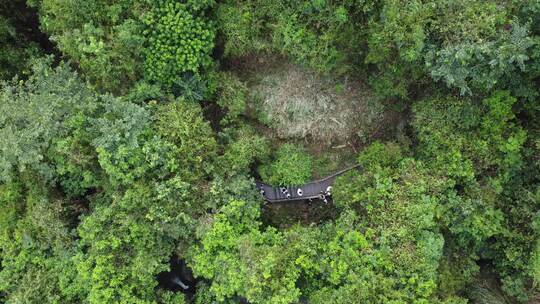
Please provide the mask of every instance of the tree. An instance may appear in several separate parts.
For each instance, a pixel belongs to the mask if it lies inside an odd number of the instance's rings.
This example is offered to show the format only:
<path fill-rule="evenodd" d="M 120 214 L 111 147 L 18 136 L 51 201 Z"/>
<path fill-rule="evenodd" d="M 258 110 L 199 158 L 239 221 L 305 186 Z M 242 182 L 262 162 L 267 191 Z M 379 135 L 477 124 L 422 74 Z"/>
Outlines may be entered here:
<path fill-rule="evenodd" d="M 193 210 L 198 210 L 193 202 L 189 185 L 176 178 L 167 181 L 133 185 L 124 193 L 117 193 L 111 198 L 105 198 L 100 202 L 95 202 L 96 205 L 92 213 L 84 217 L 78 228 L 80 250 L 73 259 L 78 272 L 74 287 L 91 303 L 155 303 L 157 282 L 155 278 L 159 272 L 167 270 L 170 255 L 181 242 L 190 242 L 190 228 L 193 224 Z"/>
<path fill-rule="evenodd" d="M 353 210 L 361 216 L 348 218 L 349 226 L 353 218 L 356 223 L 352 226 L 357 233 L 349 232 L 350 236 L 358 239 L 365 249 L 358 259 L 345 256 L 339 259 L 341 265 L 335 270 L 346 269 L 351 273 L 335 274 L 341 280 L 330 280 L 337 288 L 333 290 L 330 288 L 324 289 L 314 295 L 321 303 L 334 297 L 340 297 L 345 302 L 361 296 L 364 301 L 380 303 L 396 301 L 427 303 L 437 301 L 438 268 L 443 252 L 444 239 L 436 220 L 438 205 L 447 186 L 445 180 L 431 174 L 422 163 L 406 157 L 393 143 L 383 145 L 374 143 L 358 156 L 360 160 L 370 160 L 362 173 L 351 173 L 338 179 L 334 186 L 334 202 L 346 210 Z M 329 244 L 330 249 L 349 245 L 351 241 L 335 241 Z M 353 254 L 345 246 L 344 253 Z M 342 236 L 338 229 L 337 236 Z M 375 261 L 369 262 L 372 257 Z"/>
<path fill-rule="evenodd" d="M 85 129 L 89 124 L 89 119 L 97 107 L 98 97 L 77 78 L 76 74 L 63 63 L 55 69 L 50 68 L 48 60 L 34 61 L 32 76 L 26 81 L 14 81 L 2 84 L 0 99 L 0 151 L 2 151 L 0 158 L 0 181 L 10 181 L 20 174 L 37 174 L 39 178 L 51 183 L 59 182 L 69 195 L 78 195 L 96 185 L 95 159 L 89 144 L 90 139 Z"/>
<path fill-rule="evenodd" d="M 140 19 L 142 14 L 146 9 L 146 3 L 142 1 L 123 0 L 112 3 L 102 0 L 80 1 L 31 0 L 27 2 L 38 9 L 41 25 L 45 32 L 51 36 L 61 52 L 66 55 L 84 71 L 84 76 L 99 88 L 110 92 L 123 93 L 142 75 L 143 65 L 143 55 L 140 47 L 146 42 L 143 34 L 144 26 Z"/>
<path fill-rule="evenodd" d="M 301 295 L 313 303 L 347 303 L 361 301 L 377 303 L 406 302 L 432 303 L 441 300 L 437 296 L 438 272 L 439 262 L 442 256 L 444 240 L 436 221 L 436 207 L 446 186 L 444 181 L 430 175 L 421 163 L 400 156 L 391 145 L 384 146 L 379 145 L 360 157 L 383 150 L 389 146 L 393 161 L 376 163 L 362 174 L 350 174 L 342 178 L 336 185 L 335 200 L 345 209 L 338 219 L 319 226 L 304 227 L 296 226 L 279 231 L 272 227 L 263 227 L 258 219 L 260 215 L 258 204 L 234 199 L 222 207 L 213 218 L 200 222 L 198 230 L 200 242 L 189 249 L 189 262 L 196 276 L 211 280 L 204 296 L 220 301 L 227 301 L 237 296 L 244 297 L 252 303 L 296 303 Z"/>
<path fill-rule="evenodd" d="M 519 94 L 531 94 L 532 89 L 522 75 L 528 72 L 527 66 L 531 55 L 531 50 L 534 45 L 533 39 L 529 35 L 528 28 L 519 24 L 511 24 L 508 30 L 502 30 L 499 35 L 487 41 L 480 40 L 474 43 L 464 40 L 436 51 L 432 51 L 427 54 L 426 63 L 432 77 L 436 80 L 442 80 L 450 87 L 455 87 L 459 89 L 461 95 L 471 95 L 473 90 L 477 92 L 487 92 L 491 89 L 496 88 L 510 89 Z"/>
<path fill-rule="evenodd" d="M 486 98 L 480 103 L 467 99 L 461 100 L 453 98 L 428 100 L 416 104 L 413 109 L 415 116 L 413 123 L 419 142 L 417 149 L 418 155 L 435 171 L 439 174 L 447 177 L 451 186 L 441 204 L 441 219 L 443 224 L 450 233 L 451 242 L 455 247 L 450 251 L 457 252 L 467 252 L 470 259 L 476 260 L 480 257 L 493 260 L 495 266 L 503 277 L 503 288 L 511 295 L 523 301 L 527 299 L 532 282 L 531 259 L 534 254 L 534 245 L 537 235 L 533 227 L 538 209 L 533 195 L 535 187 L 535 168 L 526 168 L 527 155 L 533 152 L 527 139 L 531 136 L 520 125 L 513 111 L 513 107 L 517 100 L 506 91 L 499 91 Z"/>
<path fill-rule="evenodd" d="M 197 104 L 185 102 L 180 99 L 159 108 L 156 113 L 156 120 L 155 125 L 156 131 L 165 141 L 174 145 L 173 153 L 177 154 L 179 161 L 179 171 L 187 175 L 182 177 L 187 181 L 196 181 L 208 175 L 213 169 L 216 153 L 217 146 L 210 125 L 203 117 L 201 107 Z"/>
<path fill-rule="evenodd" d="M 210 67 L 211 61 L 210 54 L 214 45 L 215 31 L 212 25 L 205 17 L 205 12 L 212 5 L 214 1 L 189 1 L 185 3 L 169 0 L 160 0 L 155 2 L 152 8 L 144 18 L 145 25 L 147 26 L 148 46 L 145 52 L 145 72 L 148 79 L 156 81 L 167 87 L 171 87 L 183 73 L 188 72 L 198 73 L 200 69 Z"/>
<path fill-rule="evenodd" d="M 77 299 L 64 292 L 65 285 L 73 272 L 73 264 L 69 261 L 75 250 L 75 241 L 69 227 L 70 219 L 75 215 L 68 201 L 55 198 L 47 190 L 48 185 L 40 185 L 36 183 L 29 187 L 19 182 L 0 183 L 0 206 L 2 211 L 0 215 L 0 259 L 2 266 L 0 273 L 0 298 L 7 303 L 78 303 Z"/>
<path fill-rule="evenodd" d="M 214 219 L 212 224 L 203 234 L 200 246 L 192 247 L 190 254 L 191 265 L 195 275 L 212 280 L 209 292 L 219 301 L 224 301 L 237 295 L 245 297 L 252 303 L 291 303 L 298 299 L 300 291 L 294 286 L 299 274 L 293 266 L 290 251 L 283 250 L 283 235 L 272 228 L 260 232 L 258 218 L 260 214 L 258 203 L 233 200 L 223 207 Z M 288 264 L 290 267 L 282 267 Z"/>

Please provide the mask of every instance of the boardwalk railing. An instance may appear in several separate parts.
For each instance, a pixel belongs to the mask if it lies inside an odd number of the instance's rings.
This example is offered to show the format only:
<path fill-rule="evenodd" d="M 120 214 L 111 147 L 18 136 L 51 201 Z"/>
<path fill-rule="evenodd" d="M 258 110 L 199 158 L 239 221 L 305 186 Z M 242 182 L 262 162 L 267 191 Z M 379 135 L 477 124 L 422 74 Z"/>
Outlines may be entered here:
<path fill-rule="evenodd" d="M 361 169 L 361 165 L 357 164 L 337 172 L 322 179 L 310 182 L 303 185 L 293 186 L 283 186 L 277 187 L 263 183 L 259 181 L 256 181 L 256 187 L 267 202 L 276 202 L 293 201 L 313 199 L 320 199 L 326 202 L 328 197 L 332 195 L 332 185 L 336 177 L 352 169 Z"/>

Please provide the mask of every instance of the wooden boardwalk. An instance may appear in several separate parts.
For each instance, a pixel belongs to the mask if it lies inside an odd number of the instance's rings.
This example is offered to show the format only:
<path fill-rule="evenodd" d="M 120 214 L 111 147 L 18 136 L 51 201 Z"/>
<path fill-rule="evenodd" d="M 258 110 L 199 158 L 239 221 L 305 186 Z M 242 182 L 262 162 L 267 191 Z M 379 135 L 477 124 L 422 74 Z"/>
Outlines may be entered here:
<path fill-rule="evenodd" d="M 361 169 L 361 165 L 357 164 L 340 171 L 334 174 L 319 180 L 310 182 L 303 185 L 291 186 L 281 186 L 277 187 L 263 183 L 259 181 L 256 181 L 256 186 L 266 202 L 273 202 L 294 201 L 312 199 L 320 199 L 324 201 L 332 195 L 332 184 L 338 176 L 352 169 Z"/>

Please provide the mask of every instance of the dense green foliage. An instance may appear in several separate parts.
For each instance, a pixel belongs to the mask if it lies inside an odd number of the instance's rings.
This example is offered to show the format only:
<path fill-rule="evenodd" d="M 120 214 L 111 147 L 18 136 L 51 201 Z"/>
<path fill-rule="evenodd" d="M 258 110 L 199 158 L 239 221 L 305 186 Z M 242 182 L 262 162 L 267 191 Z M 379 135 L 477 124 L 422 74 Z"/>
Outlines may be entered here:
<path fill-rule="evenodd" d="M 291 144 L 285 144 L 280 146 L 275 153 L 274 158 L 271 162 L 260 167 L 259 171 L 264 181 L 274 185 L 300 185 L 308 181 L 311 175 L 312 167 L 312 158 L 301 147 Z"/>
<path fill-rule="evenodd" d="M 180 74 L 184 72 L 198 72 L 199 68 L 210 66 L 211 60 L 209 54 L 213 47 L 214 31 L 204 18 L 203 11 L 211 5 L 211 1 L 196 1 L 186 4 L 169 0 L 156 1 L 155 6 L 145 17 L 145 23 L 148 28 L 148 48 L 145 63 L 145 68 L 148 79 L 156 81 L 171 86 Z"/>
<path fill-rule="evenodd" d="M 537 220 L 538 198 L 534 194 L 537 190 L 534 185 L 538 176 L 538 168 L 526 168 L 526 155 L 533 155 L 537 152 L 527 144 L 528 133 L 517 124 L 512 108 L 516 100 L 506 92 L 495 92 L 491 97 L 484 99 L 481 103 L 464 100 L 459 101 L 452 98 L 444 100 L 432 100 L 418 103 L 414 109 L 416 113 L 413 124 L 418 131 L 420 157 L 426 160 L 435 171 L 446 176 L 454 189 L 460 189 L 451 191 L 442 206 L 443 221 L 457 246 L 456 250 L 467 250 L 473 259 L 479 254 L 493 259 L 495 266 L 501 273 L 504 288 L 511 294 L 520 297 L 526 297 L 527 280 L 539 280 L 536 273 L 537 267 L 531 257 L 535 254 L 534 245 L 538 236 L 534 228 Z M 493 238 L 497 241 L 490 245 L 489 238 Z M 515 243 L 522 243 L 517 248 Z"/>
<path fill-rule="evenodd" d="M 115 1 L 114 5 L 109 5 L 107 1 L 98 0 L 82 1 L 32 0 L 28 3 L 38 8 L 42 29 L 49 34 L 61 52 L 77 64 L 87 78 L 98 87 L 115 92 L 124 92 L 128 86 L 139 78 L 142 71 L 142 46 L 144 42 L 143 25 L 139 20 L 144 9 L 142 1 Z"/>
<path fill-rule="evenodd" d="M 538 56 L 538 41 L 529 35 L 530 18 L 536 18 L 538 7 L 534 1 L 515 1 L 503 2 L 470 0 L 448 1 L 402 1 L 394 0 L 372 1 L 271 1 L 245 0 L 240 2 L 228 1 L 217 10 L 220 29 L 225 38 L 225 55 L 240 55 L 252 52 L 279 51 L 320 71 L 333 71 L 341 73 L 352 71 L 369 75 L 374 89 L 383 96 L 407 98 L 411 96 L 411 88 L 416 82 L 427 82 L 429 77 L 436 81 L 441 80 L 451 88 L 456 88 L 463 94 L 486 91 L 493 88 L 505 88 L 514 89 L 521 94 L 533 94 L 531 80 L 520 72 L 530 72 L 537 75 L 539 67 L 530 60 Z"/>
<path fill-rule="evenodd" d="M 52 40 L 56 42 L 59 49 L 79 66 L 89 80 L 99 88 L 113 93 L 124 93 L 130 89 L 133 84 L 145 75 L 147 81 L 154 81 L 166 87 L 172 86 L 182 72 L 197 72 L 202 67 L 207 67 L 212 63 L 209 54 L 213 47 L 214 32 L 210 23 L 206 20 L 204 12 L 212 5 L 213 1 L 190 1 L 186 4 L 175 1 L 124 0 L 111 3 L 102 0 L 80 1 L 28 0 L 29 4 L 38 8 L 43 30 L 51 35 Z"/>
<path fill-rule="evenodd" d="M 391 162 L 375 161 L 366 172 L 347 182 L 336 196 L 344 210 L 339 218 L 320 227 L 294 227 L 284 232 L 271 228 L 262 229 L 258 219 L 260 212 L 257 202 L 232 201 L 220 210 L 211 225 L 203 229 L 201 244 L 191 252 L 192 263 L 195 274 L 212 280 L 208 292 L 220 302 L 237 294 L 246 297 L 251 303 L 295 303 L 301 294 L 309 298 L 311 303 L 326 303 L 334 301 L 338 303 L 368 302 L 379 303 L 415 301 L 429 303 L 436 300 L 437 270 L 443 251 L 443 236 L 435 220 L 438 197 L 444 188 L 444 183 L 428 175 L 426 169 L 416 161 L 397 155 Z M 366 154 L 382 152 L 371 148 Z M 357 212 L 363 212 L 363 217 L 357 217 Z"/>
<path fill-rule="evenodd" d="M 479 303 L 537 303 L 540 296 L 540 2 L 536 1 L 427 0 L 333 1 L 233 0 L 18 0 L 0 2 L 0 303 L 244 303 L 429 303 L 452 304 Z M 335 180 L 330 203 L 310 202 L 264 203 L 253 179 L 279 186 L 300 185 L 355 160 L 363 169 L 350 171 Z M 171 266 L 176 258 L 186 262 L 194 277 Z M 332 129 L 324 139 L 304 126 Z M 357 110 L 341 116 L 331 113 L 348 107 Z M 285 77 L 266 77 L 280 68 Z M 184 291 L 182 284 L 197 285 Z"/>

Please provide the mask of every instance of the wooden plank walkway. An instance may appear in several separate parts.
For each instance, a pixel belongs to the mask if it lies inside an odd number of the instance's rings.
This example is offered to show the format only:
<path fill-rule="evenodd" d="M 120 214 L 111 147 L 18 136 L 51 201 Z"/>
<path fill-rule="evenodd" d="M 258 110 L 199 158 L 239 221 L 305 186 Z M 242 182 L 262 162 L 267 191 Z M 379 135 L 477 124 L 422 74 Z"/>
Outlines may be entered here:
<path fill-rule="evenodd" d="M 324 201 L 332 195 L 332 184 L 338 176 L 352 169 L 361 169 L 361 165 L 357 164 L 335 173 L 325 178 L 307 183 L 303 185 L 285 186 L 277 187 L 263 183 L 259 181 L 256 181 L 256 186 L 266 202 L 273 202 L 294 201 L 310 199 L 320 199 Z"/>

